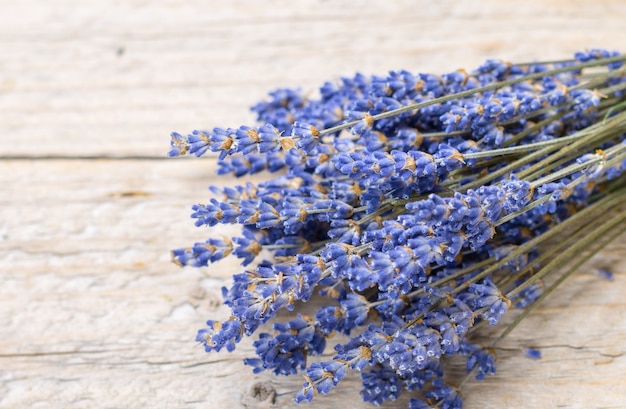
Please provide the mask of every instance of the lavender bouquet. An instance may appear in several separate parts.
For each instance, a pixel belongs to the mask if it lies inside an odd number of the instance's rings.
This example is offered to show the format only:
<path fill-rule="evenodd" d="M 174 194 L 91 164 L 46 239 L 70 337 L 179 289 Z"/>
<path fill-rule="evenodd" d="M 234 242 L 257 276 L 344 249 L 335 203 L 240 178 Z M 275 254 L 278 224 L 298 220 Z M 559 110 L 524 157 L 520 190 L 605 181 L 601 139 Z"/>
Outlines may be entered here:
<path fill-rule="evenodd" d="M 377 405 L 410 390 L 409 408 L 462 408 L 461 383 L 451 384 L 443 374 L 450 356 L 463 356 L 468 374 L 479 379 L 495 372 L 494 347 L 526 314 L 596 252 L 624 232 L 626 225 L 626 70 L 621 67 L 626 57 L 603 49 L 576 53 L 573 60 L 516 64 L 490 60 L 472 72 L 461 70 L 441 76 L 395 71 L 385 76 L 356 76 L 322 84 L 317 97 L 303 96 L 298 90 L 278 89 L 252 108 L 262 125 L 172 134 L 170 155 L 218 155 L 219 174 L 240 177 L 260 172 L 279 174 L 262 183 L 210 189 L 217 196 L 192 208 L 196 225 L 241 224 L 240 237 L 209 237 L 207 241 L 171 252 L 178 265 L 203 267 L 230 255 L 240 258 L 245 269 L 233 276 L 232 287 L 223 289 L 224 302 L 233 310 L 230 318 L 208 321 L 195 337 L 208 351 L 233 350 L 244 335 L 252 335 L 283 309 L 294 311 L 290 320 L 274 320 L 272 333 L 261 332 L 254 344 L 257 356 L 244 361 L 256 372 L 270 370 L 279 375 L 303 374 L 305 382 L 294 401 L 305 402 L 336 387 L 349 371 L 361 371 L 363 400 Z M 511 307 L 522 308 L 495 339 L 480 343 L 475 340 L 476 330 L 485 325 L 496 325 Z M 337 332 L 349 336 L 334 346 L 333 360 L 309 362 L 309 356 L 322 355 Z M 303 303 L 315 298 L 321 306 L 312 316 L 297 314 Z"/>

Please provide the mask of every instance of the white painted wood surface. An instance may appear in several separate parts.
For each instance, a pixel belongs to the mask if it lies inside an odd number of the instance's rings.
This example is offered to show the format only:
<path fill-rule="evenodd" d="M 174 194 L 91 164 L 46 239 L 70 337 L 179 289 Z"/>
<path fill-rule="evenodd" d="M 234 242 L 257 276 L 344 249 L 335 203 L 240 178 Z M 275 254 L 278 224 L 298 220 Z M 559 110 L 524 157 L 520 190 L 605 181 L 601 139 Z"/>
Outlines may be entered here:
<path fill-rule="evenodd" d="M 439 1 L 334 2 L 320 0 L 284 1 L 0 0 L 0 395 L 0 408 L 289 408 L 302 379 L 255 375 L 240 361 L 252 351 L 250 339 L 234 353 L 206 354 L 192 342 L 196 331 L 208 317 L 226 317 L 219 290 L 239 268 L 225 261 L 205 271 L 178 268 L 169 262 L 169 250 L 206 238 L 208 231 L 194 228 L 188 217 L 190 205 L 207 200 L 206 185 L 234 181 L 215 178 L 211 160 L 165 159 L 170 132 L 254 122 L 247 107 L 278 86 L 298 86 L 311 91 L 324 81 L 361 71 L 369 75 L 399 68 L 434 73 L 475 66 L 487 58 L 502 57 L 513 61 L 567 57 L 580 48 L 603 47 L 626 51 L 626 2 L 614 0 L 578 1 Z M 508 338 L 498 352 L 498 374 L 482 382 L 465 384 L 466 408 L 626 408 L 626 244 L 623 239 L 598 256 Z M 315 400 L 313 408 L 368 407 L 360 401 L 357 375 L 351 377 L 332 395 Z M 610 267 L 616 274 L 613 282 L 596 278 L 594 266 Z M 544 357 L 536 362 L 523 357 L 523 347 L 540 347 Z M 405 407 L 407 398 L 387 404 L 387 408 Z"/>

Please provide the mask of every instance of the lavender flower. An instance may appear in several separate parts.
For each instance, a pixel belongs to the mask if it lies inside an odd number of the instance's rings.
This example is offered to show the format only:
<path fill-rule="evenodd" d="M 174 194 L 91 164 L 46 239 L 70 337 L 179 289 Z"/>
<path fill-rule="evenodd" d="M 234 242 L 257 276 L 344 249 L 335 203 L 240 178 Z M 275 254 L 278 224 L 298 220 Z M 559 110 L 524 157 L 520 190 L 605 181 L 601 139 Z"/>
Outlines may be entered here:
<path fill-rule="evenodd" d="M 485 346 L 474 341 L 483 323 L 494 325 L 503 322 L 510 307 L 531 309 L 574 271 L 585 250 L 597 251 L 626 224 L 626 187 L 623 174 L 626 169 L 626 115 L 623 111 L 624 76 L 615 72 L 626 58 L 615 52 L 596 49 L 575 54 L 575 60 L 559 63 L 517 65 L 493 59 L 472 71 L 461 70 L 439 76 L 392 70 L 388 75 L 367 77 L 361 74 L 321 85 L 319 99 L 308 98 L 297 90 L 278 89 L 252 108 L 262 124 L 171 135 L 171 155 L 217 156 L 219 173 L 239 177 L 267 170 L 284 172 L 260 184 L 211 189 L 216 197 L 192 207 L 195 225 L 241 224 L 242 234 L 233 238 L 211 236 L 204 242 L 171 251 L 174 263 L 202 268 L 229 256 L 236 256 L 247 269 L 234 275 L 232 287 L 223 289 L 224 302 L 231 310 L 231 316 L 222 321 L 209 320 L 195 337 L 208 351 L 233 350 L 241 339 L 263 328 L 254 344 L 257 357 L 244 360 L 256 372 L 271 370 L 277 375 L 304 374 L 304 385 L 294 398 L 298 404 L 332 392 L 350 371 L 361 371 L 363 400 L 379 405 L 406 392 L 413 394 L 408 408 L 461 408 L 461 390 L 446 379 L 447 356 L 464 355 L 468 374 L 480 380 L 496 371 L 494 346 L 518 324 L 510 322 L 500 337 Z M 310 362 L 312 357 L 324 354 L 337 332 L 350 336 L 347 342 L 333 344 L 336 354 L 330 360 Z M 298 313 L 301 304 L 319 296 L 324 297 L 316 311 L 306 316 Z M 583 74 L 588 67 L 600 67 L 591 81 Z M 561 275 L 549 288 L 543 282 L 547 275 Z M 286 321 L 277 318 L 283 309 L 296 314 Z M 274 256 L 259 261 L 261 253 Z"/>

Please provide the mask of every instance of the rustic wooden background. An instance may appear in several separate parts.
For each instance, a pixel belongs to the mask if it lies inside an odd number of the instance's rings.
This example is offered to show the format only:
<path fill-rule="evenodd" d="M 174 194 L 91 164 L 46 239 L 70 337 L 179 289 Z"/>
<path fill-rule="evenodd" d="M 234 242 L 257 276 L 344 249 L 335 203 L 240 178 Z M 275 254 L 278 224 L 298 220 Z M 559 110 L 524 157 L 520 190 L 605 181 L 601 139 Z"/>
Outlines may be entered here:
<path fill-rule="evenodd" d="M 360 71 L 371 75 L 398 68 L 435 73 L 476 66 L 486 58 L 501 57 L 514 61 L 568 57 L 577 50 L 599 46 L 626 51 L 626 2 L 618 0 L 556 1 L 363 1 L 337 2 L 318 0 L 226 1 L 0 0 L 0 375 L 0 408 L 291 408 L 302 378 L 277 378 L 267 374 L 254 375 L 240 360 L 251 353 L 251 341 L 244 342 L 235 353 L 205 354 L 192 339 L 207 317 L 225 317 L 228 311 L 220 305 L 220 289 L 238 267 L 225 261 L 205 271 L 179 268 L 169 262 L 169 250 L 207 238 L 208 231 L 195 228 L 188 218 L 191 204 L 208 200 L 207 185 L 234 182 L 214 177 L 212 160 L 167 159 L 169 132 L 253 123 L 247 107 L 278 86 L 298 86 L 312 91 L 324 81 Z M 626 239 L 596 257 L 509 337 L 499 350 L 498 374 L 481 383 L 472 381 L 464 386 L 466 408 L 625 408 L 626 400 Z M 357 375 L 330 396 L 317 399 L 311 408 L 368 407 L 360 402 Z M 608 267 L 616 273 L 613 282 L 597 278 L 593 266 Z M 525 358 L 522 351 L 527 345 L 542 349 L 543 359 L 536 361 Z M 408 397 L 385 408 L 406 407 Z"/>

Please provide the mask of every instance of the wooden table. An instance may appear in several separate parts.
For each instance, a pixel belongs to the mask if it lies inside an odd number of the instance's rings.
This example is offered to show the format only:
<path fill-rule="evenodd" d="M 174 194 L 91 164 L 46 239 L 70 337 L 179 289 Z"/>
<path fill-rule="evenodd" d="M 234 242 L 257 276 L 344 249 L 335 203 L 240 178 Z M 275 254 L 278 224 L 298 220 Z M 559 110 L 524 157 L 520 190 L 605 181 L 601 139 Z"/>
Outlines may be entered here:
<path fill-rule="evenodd" d="M 276 87 L 297 86 L 310 91 L 326 81 L 357 72 L 383 74 L 392 69 L 439 73 L 476 66 L 487 58 L 501 57 L 513 61 L 568 57 L 581 48 L 601 47 L 626 51 L 626 3 L 619 1 L 414 1 L 215 1 L 0 0 L 0 283 L 0 408 L 288 408 L 303 379 L 256 375 L 240 361 L 252 353 L 252 340 L 244 341 L 235 353 L 205 354 L 193 341 L 197 329 L 210 317 L 223 318 L 229 313 L 221 304 L 220 288 L 239 267 L 226 261 L 206 270 L 177 267 L 169 262 L 169 250 L 205 239 L 208 231 L 195 228 L 188 216 L 192 204 L 208 200 L 207 185 L 233 183 L 214 176 L 214 160 L 166 159 L 170 131 L 254 123 L 248 107 Z M 497 376 L 464 385 L 466 408 L 626 408 L 626 241 L 622 239 L 591 261 L 500 346 Z M 370 407 L 360 402 L 358 375 L 353 375 L 332 395 L 317 399 L 314 408 Z M 597 278 L 593 266 L 609 267 L 616 274 L 613 282 Z M 522 350 L 529 345 L 541 349 L 544 358 L 536 361 L 525 358 Z M 407 396 L 386 408 L 406 407 Z"/>

